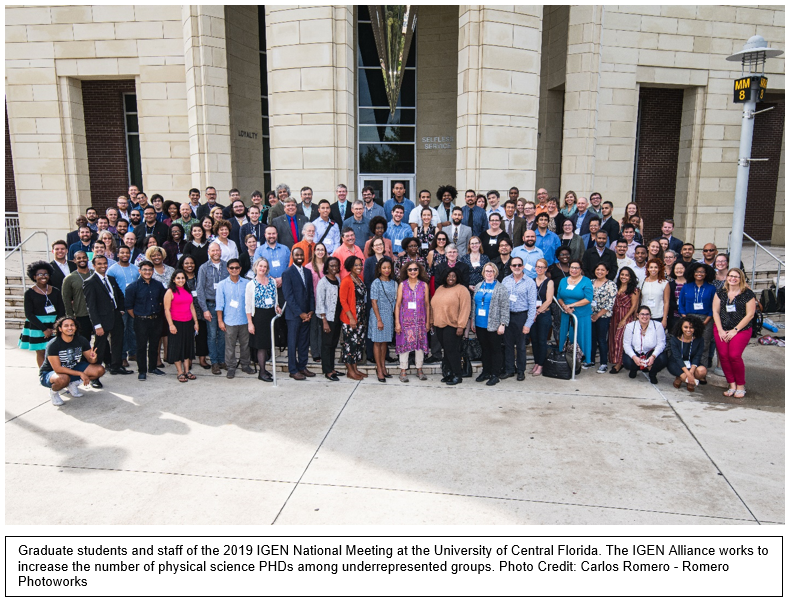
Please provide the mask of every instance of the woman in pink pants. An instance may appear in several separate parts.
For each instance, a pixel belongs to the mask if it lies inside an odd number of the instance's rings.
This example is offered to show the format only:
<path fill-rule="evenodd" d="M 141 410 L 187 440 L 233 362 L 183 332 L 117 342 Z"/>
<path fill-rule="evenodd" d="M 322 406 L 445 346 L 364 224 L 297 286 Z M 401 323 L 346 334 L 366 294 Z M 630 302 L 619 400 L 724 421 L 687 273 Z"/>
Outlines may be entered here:
<path fill-rule="evenodd" d="M 727 397 L 745 398 L 745 366 L 741 356 L 751 337 L 751 325 L 756 309 L 756 298 L 753 292 L 747 288 L 745 275 L 739 268 L 733 268 L 728 271 L 725 284 L 717 293 L 713 300 L 713 315 L 715 326 L 714 338 L 722 368 L 730 388 L 722 394 Z"/>

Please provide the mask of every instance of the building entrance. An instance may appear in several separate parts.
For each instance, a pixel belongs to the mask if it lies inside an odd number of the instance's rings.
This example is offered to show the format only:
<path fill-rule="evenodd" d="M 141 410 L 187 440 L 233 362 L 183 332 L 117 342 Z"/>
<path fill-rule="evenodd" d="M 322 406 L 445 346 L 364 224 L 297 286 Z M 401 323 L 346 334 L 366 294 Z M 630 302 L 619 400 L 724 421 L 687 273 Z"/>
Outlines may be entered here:
<path fill-rule="evenodd" d="M 375 198 L 377 202 L 383 203 L 392 197 L 392 192 L 393 184 L 398 181 L 403 182 L 406 190 L 405 196 L 410 200 L 415 201 L 415 175 L 395 174 L 386 175 L 384 174 L 361 174 L 358 178 L 358 191 L 362 192 L 363 187 L 368 186 L 374 188 Z"/>

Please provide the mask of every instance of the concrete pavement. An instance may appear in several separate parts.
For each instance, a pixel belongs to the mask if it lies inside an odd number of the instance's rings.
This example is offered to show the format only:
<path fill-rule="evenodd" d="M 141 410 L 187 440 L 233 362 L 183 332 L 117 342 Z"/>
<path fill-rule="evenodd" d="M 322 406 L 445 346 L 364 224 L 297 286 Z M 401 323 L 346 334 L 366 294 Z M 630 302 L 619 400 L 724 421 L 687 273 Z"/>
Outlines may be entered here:
<path fill-rule="evenodd" d="M 106 376 L 103 390 L 84 389 L 85 396 L 56 409 L 49 402 L 48 392 L 38 384 L 34 354 L 16 349 L 17 332 L 6 330 L 6 524 L 744 524 L 784 523 L 784 349 L 750 345 L 748 397 L 738 405 L 722 397 L 718 378 L 692 395 L 673 388 L 666 372 L 656 388 L 643 375 L 631 381 L 624 372 L 616 376 L 585 369 L 575 382 L 529 377 L 522 384 L 510 379 L 490 388 L 468 379 L 459 387 L 446 387 L 437 374 L 401 385 L 396 377 L 383 386 L 375 380 L 328 382 L 320 376 L 297 384 L 284 375 L 277 388 L 240 374 L 232 381 L 197 368 L 198 381 L 179 384 L 170 365 L 165 376 L 139 383 L 135 376 Z"/>

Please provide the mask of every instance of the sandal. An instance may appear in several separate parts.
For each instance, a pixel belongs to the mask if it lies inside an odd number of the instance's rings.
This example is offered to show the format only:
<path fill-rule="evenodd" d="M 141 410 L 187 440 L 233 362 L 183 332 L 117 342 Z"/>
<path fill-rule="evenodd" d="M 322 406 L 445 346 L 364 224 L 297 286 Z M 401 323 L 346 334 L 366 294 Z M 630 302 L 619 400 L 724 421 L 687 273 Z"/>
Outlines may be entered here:
<path fill-rule="evenodd" d="M 745 397 L 747 391 L 739 389 L 734 390 L 734 398 L 740 399 Z"/>
<path fill-rule="evenodd" d="M 402 370 L 400 373 L 399 380 L 404 383 L 410 382 L 409 381 L 409 379 L 405 370 Z"/>
<path fill-rule="evenodd" d="M 188 380 L 186 375 L 184 374 L 179 374 L 177 377 L 179 382 L 184 383 L 186 383 Z"/>
<path fill-rule="evenodd" d="M 187 372 L 186 374 L 186 378 L 189 380 L 196 380 L 196 376 L 190 372 Z"/>
<path fill-rule="evenodd" d="M 735 394 L 736 390 L 736 389 L 729 388 L 728 390 L 723 392 L 723 395 L 726 397 L 731 397 Z"/>
<path fill-rule="evenodd" d="M 427 379 L 426 375 L 423 373 L 422 369 L 418 369 L 417 372 L 417 378 L 418 376 L 419 380 L 426 381 Z"/>

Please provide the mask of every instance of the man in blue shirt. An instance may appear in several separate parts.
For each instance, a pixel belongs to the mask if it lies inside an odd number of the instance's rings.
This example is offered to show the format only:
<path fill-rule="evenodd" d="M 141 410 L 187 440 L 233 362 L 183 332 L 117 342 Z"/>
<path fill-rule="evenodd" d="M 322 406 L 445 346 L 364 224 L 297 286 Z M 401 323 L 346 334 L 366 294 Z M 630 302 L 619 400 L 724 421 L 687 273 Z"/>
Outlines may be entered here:
<path fill-rule="evenodd" d="M 290 251 L 286 246 L 277 242 L 277 232 L 276 228 L 272 226 L 268 226 L 265 231 L 265 237 L 266 243 L 258 247 L 254 255 L 253 264 L 257 258 L 265 258 L 269 264 L 269 276 L 275 279 L 277 288 L 281 288 L 281 277 L 285 270 L 289 267 Z"/>
<path fill-rule="evenodd" d="M 388 227 L 385 234 L 385 238 L 390 239 L 392 243 L 393 253 L 399 256 L 404 256 L 404 251 L 401 244 L 403 240 L 413 236 L 413 232 L 410 226 L 401 222 L 404 215 L 404 208 L 400 205 L 395 205 L 392 210 L 393 219 L 388 223 Z"/>
<path fill-rule="evenodd" d="M 352 210 L 353 216 L 344 221 L 342 228 L 350 227 L 355 232 L 355 244 L 362 250 L 368 240 L 372 235 L 369 229 L 369 223 L 363 219 L 364 209 L 364 204 L 359 200 L 352 203 Z"/>
<path fill-rule="evenodd" d="M 523 271 L 528 278 L 535 279 L 537 276 L 536 269 L 536 262 L 540 259 L 544 259 L 544 253 L 535 246 L 536 242 L 536 233 L 532 230 L 526 230 L 523 236 L 523 245 L 517 247 L 512 250 L 511 256 L 515 258 L 520 258 L 523 263 Z"/>
<path fill-rule="evenodd" d="M 331 217 L 331 206 L 328 200 L 321 200 L 318 205 L 319 217 L 312 222 L 315 227 L 315 242 L 323 244 L 326 248 L 328 257 L 340 246 L 340 228 Z"/>
<path fill-rule="evenodd" d="M 476 205 L 476 192 L 470 189 L 465 192 L 465 205 L 463 208 L 463 223 L 471 228 L 473 235 L 479 237 L 488 227 L 487 215 L 485 210 Z"/>
<path fill-rule="evenodd" d="M 415 204 L 412 201 L 405 197 L 406 190 L 403 182 L 395 180 L 392 191 L 393 197 L 384 204 L 385 218 L 389 220 L 392 218 L 392 211 L 397 204 L 403 207 L 403 216 L 409 217 L 411 212 L 415 208 Z"/>
<path fill-rule="evenodd" d="M 74 260 L 74 254 L 79 251 L 85 252 L 87 254 L 92 252 L 93 245 L 92 242 L 92 234 L 91 230 L 87 225 L 79 228 L 78 235 L 79 233 L 79 241 L 71 245 L 68 252 L 68 260 Z"/>
<path fill-rule="evenodd" d="M 549 217 L 548 213 L 540 213 L 536 219 L 537 228 L 535 232 L 536 240 L 536 247 L 542 251 L 549 266 L 556 262 L 555 253 L 557 249 L 561 244 L 559 237 L 554 233 L 548 229 Z"/>
<path fill-rule="evenodd" d="M 136 350 L 139 380 L 146 380 L 148 371 L 156 375 L 165 375 L 163 371 L 157 368 L 157 356 L 162 329 L 163 315 L 163 302 L 165 289 L 160 282 L 153 280 L 154 266 L 150 261 L 145 260 L 140 263 L 139 268 L 140 275 L 138 279 L 127 286 L 124 295 L 127 313 L 133 320 L 136 339 Z"/>
<path fill-rule="evenodd" d="M 125 244 L 118 248 L 117 253 L 118 261 L 107 269 L 107 275 L 113 277 L 124 295 L 128 286 L 139 278 L 139 269 L 134 265 L 130 264 L 131 251 Z M 134 325 L 134 319 L 127 313 L 123 313 L 124 330 L 123 347 L 123 358 L 122 365 L 126 368 L 128 365 L 127 357 L 136 354 L 136 343 Z"/>
<path fill-rule="evenodd" d="M 254 375 L 255 371 L 250 365 L 250 354 L 248 324 L 245 306 L 245 293 L 248 280 L 240 276 L 241 265 L 238 259 L 230 259 L 226 266 L 229 276 L 217 285 L 216 309 L 219 329 L 225 333 L 225 363 L 227 367 L 227 378 L 233 379 L 235 375 L 237 362 L 236 355 L 236 345 L 239 344 L 241 368 L 244 373 Z"/>
<path fill-rule="evenodd" d="M 504 334 L 505 355 L 504 362 L 504 372 L 499 376 L 502 380 L 512 377 L 516 370 L 518 382 L 525 379 L 526 359 L 526 338 L 534 321 L 536 314 L 536 306 L 537 290 L 534 280 L 525 275 L 523 262 L 519 257 L 514 257 L 510 260 L 511 274 L 504 278 L 502 283 L 509 293 L 510 318 Z"/>
<path fill-rule="evenodd" d="M 378 216 L 388 219 L 385 215 L 385 212 L 383 206 L 376 202 L 373 188 L 369 186 L 365 186 L 363 189 L 361 194 L 365 205 L 364 210 L 363 219 L 368 225 L 373 217 Z"/>
<path fill-rule="evenodd" d="M 229 275 L 225 262 L 221 258 L 221 248 L 217 242 L 211 242 L 208 247 L 209 260 L 200 267 L 197 278 L 197 297 L 199 306 L 207 325 L 207 341 L 210 359 L 212 366 L 211 370 L 213 374 L 219 375 L 222 369 L 226 369 L 224 360 L 225 350 L 225 339 L 224 332 L 219 329 L 216 300 L 219 283 Z"/>

